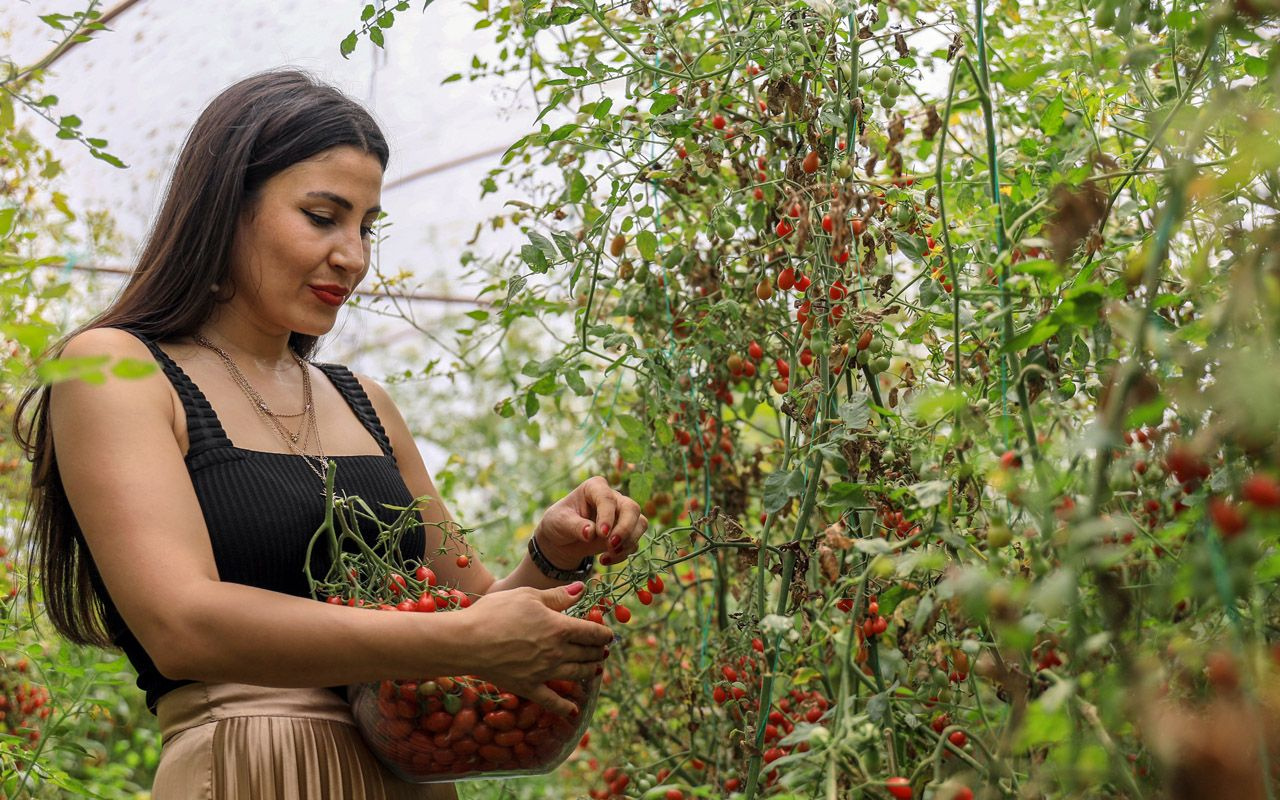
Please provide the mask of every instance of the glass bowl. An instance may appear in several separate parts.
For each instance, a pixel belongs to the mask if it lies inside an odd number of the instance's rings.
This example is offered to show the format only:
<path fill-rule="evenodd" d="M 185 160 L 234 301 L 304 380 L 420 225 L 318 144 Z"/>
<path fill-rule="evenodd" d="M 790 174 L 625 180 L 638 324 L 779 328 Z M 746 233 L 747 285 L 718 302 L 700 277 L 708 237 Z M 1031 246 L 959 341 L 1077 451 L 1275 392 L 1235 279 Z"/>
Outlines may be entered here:
<path fill-rule="evenodd" d="M 385 681 L 350 686 L 349 695 L 355 723 L 375 756 L 396 776 L 408 782 L 423 784 L 543 774 L 559 766 L 576 747 L 592 716 L 600 690 L 599 676 L 579 681 L 557 680 L 547 684 L 553 691 L 575 703 L 581 712 L 571 720 L 546 710 L 536 702 L 511 694 L 470 675 L 415 681 Z"/>

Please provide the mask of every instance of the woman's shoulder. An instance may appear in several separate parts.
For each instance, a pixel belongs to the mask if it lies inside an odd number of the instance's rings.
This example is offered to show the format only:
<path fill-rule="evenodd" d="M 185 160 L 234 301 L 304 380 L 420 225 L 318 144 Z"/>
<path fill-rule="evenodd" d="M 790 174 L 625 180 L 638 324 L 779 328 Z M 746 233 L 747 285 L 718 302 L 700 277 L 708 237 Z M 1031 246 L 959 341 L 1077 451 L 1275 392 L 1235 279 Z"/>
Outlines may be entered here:
<path fill-rule="evenodd" d="M 78 332 L 69 338 L 62 349 L 61 356 L 65 358 L 88 358 L 106 356 L 117 358 L 131 358 L 149 361 L 153 357 L 150 349 L 141 337 L 131 332 L 117 327 L 93 327 Z"/>

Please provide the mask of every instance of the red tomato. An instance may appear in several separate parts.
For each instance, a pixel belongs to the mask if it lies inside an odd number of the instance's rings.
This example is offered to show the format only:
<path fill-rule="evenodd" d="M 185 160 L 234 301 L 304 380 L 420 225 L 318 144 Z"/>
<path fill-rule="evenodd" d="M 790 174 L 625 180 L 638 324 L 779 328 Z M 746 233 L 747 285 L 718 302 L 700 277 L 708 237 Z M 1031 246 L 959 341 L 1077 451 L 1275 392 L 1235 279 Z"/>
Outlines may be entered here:
<path fill-rule="evenodd" d="M 589 610 L 585 616 L 588 621 L 603 624 L 604 611 L 600 607 L 596 606 Z"/>
<path fill-rule="evenodd" d="M 779 274 L 777 284 L 779 289 L 785 291 L 791 290 L 796 285 L 795 278 L 795 274 L 794 269 L 790 267 L 785 267 Z"/>
<path fill-rule="evenodd" d="M 509 711 L 505 710 L 501 710 L 488 713 L 484 715 L 484 723 L 494 730 L 499 732 L 513 730 L 516 726 L 516 716 Z"/>
<path fill-rule="evenodd" d="M 419 566 L 415 572 L 415 579 L 429 586 L 436 586 L 436 577 L 434 572 L 429 567 L 423 566 Z"/>
<path fill-rule="evenodd" d="M 899 777 L 895 776 L 888 779 L 885 784 L 889 792 L 892 796 L 901 800 L 910 800 L 913 796 L 913 792 L 909 780 L 904 777 Z"/>
<path fill-rule="evenodd" d="M 469 565 L 469 557 L 465 555 L 460 555 L 456 560 L 456 564 L 459 568 L 466 569 Z"/>
<path fill-rule="evenodd" d="M 615 619 L 620 623 L 625 624 L 629 622 L 632 616 L 630 610 L 621 605 L 617 605 L 613 610 Z"/>
<path fill-rule="evenodd" d="M 1274 509 L 1280 509 L 1280 481 L 1267 475 L 1259 473 L 1251 476 L 1244 481 L 1241 487 L 1241 497 L 1252 504 L 1261 508 Z"/>
<path fill-rule="evenodd" d="M 636 594 L 638 600 L 642 605 L 649 606 L 653 601 L 653 595 L 648 591 L 644 589 L 639 589 Z"/>
<path fill-rule="evenodd" d="M 654 575 L 648 578 L 647 585 L 648 589 L 652 594 L 657 595 L 663 593 L 665 586 L 661 577 L 657 575 Z"/>

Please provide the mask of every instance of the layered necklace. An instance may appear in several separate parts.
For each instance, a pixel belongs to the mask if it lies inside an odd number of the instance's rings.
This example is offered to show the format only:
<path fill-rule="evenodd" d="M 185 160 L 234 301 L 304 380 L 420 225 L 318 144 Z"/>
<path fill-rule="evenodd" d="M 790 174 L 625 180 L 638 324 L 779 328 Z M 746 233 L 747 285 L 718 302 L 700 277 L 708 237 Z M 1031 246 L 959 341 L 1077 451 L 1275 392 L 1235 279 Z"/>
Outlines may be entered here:
<path fill-rule="evenodd" d="M 223 362 L 232 378 L 249 400 L 258 414 L 276 433 L 293 453 L 302 457 L 312 472 L 320 478 L 322 489 L 326 481 L 327 461 L 321 441 L 314 407 L 310 374 L 307 364 L 301 357 L 290 351 L 302 374 L 304 407 L 302 411 L 292 414 L 278 414 L 272 411 L 260 394 L 252 385 L 229 354 L 202 335 L 198 334 L 193 337 L 196 344 L 217 354 Z M 305 417 L 296 433 L 289 430 L 281 420 Z M 313 436 L 315 440 L 316 453 L 308 453 L 305 448 Z"/>

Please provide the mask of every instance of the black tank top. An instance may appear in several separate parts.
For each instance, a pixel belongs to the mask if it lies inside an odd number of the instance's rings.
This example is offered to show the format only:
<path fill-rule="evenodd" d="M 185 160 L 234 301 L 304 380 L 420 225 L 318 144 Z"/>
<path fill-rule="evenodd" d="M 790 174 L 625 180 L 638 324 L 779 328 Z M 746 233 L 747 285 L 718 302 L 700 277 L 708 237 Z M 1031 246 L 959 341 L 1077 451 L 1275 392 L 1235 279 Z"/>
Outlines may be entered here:
<path fill-rule="evenodd" d="M 321 481 L 300 456 L 242 449 L 232 445 L 207 399 L 180 367 L 153 342 L 142 338 L 181 398 L 187 421 L 189 448 L 185 461 L 206 523 L 220 580 L 308 598 L 310 592 L 303 569 L 307 545 L 323 520 L 325 508 Z M 329 456 L 336 462 L 335 493 L 362 497 L 388 525 L 398 516 L 382 504 L 405 507 L 414 501 L 398 470 L 390 443 L 369 399 L 355 376 L 344 366 L 317 363 L 382 449 L 382 455 Z M 154 714 L 157 700 L 170 690 L 191 682 L 164 677 L 119 614 L 94 567 L 91 571 L 95 589 L 104 602 L 107 628 L 138 673 L 137 685 L 145 692 L 147 704 Z M 426 537 L 420 528 L 403 537 L 401 554 L 414 562 L 423 559 Z M 377 527 L 366 521 L 361 531 L 371 546 L 376 541 Z M 327 558 L 313 562 L 313 575 L 324 575 L 329 563 Z"/>

